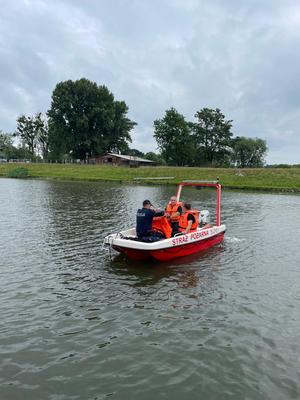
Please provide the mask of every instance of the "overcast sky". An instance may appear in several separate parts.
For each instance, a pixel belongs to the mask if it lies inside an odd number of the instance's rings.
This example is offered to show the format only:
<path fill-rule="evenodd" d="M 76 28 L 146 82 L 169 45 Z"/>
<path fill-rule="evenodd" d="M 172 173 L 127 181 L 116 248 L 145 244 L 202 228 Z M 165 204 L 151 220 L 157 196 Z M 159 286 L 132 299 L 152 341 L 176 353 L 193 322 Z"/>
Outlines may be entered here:
<path fill-rule="evenodd" d="M 33 114 L 39 111 L 46 112 L 50 105 L 52 92 L 58 82 L 70 79 L 75 80 L 83 77 L 107 86 L 117 100 L 125 100 L 129 108 L 129 117 L 139 123 L 132 134 L 134 148 L 144 151 L 156 151 L 156 143 L 152 136 L 154 119 L 163 117 L 165 110 L 173 106 L 189 120 L 193 120 L 195 112 L 203 107 L 220 108 L 226 119 L 233 119 L 233 135 L 266 138 L 269 149 L 267 163 L 300 163 L 300 1 L 279 0 L 84 0 L 0 0 L 0 129 L 8 133 L 15 130 L 17 116 L 21 114 Z"/>

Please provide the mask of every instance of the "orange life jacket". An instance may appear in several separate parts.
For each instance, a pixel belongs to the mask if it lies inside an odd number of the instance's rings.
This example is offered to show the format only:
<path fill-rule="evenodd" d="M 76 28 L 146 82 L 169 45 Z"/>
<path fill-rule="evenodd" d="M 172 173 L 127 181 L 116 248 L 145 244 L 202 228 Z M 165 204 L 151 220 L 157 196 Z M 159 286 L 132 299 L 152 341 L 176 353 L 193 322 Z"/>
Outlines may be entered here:
<path fill-rule="evenodd" d="M 175 203 L 177 204 L 173 205 L 169 202 L 166 209 L 166 212 L 170 214 L 170 218 L 171 222 L 178 222 L 180 218 L 180 215 L 176 216 L 173 215 L 178 212 L 178 208 L 183 204 L 181 202 L 177 202 Z"/>
<path fill-rule="evenodd" d="M 199 223 L 199 215 L 200 211 L 198 210 L 189 210 L 184 213 L 184 214 L 180 216 L 179 225 L 179 231 L 183 231 L 187 228 L 188 224 L 188 215 L 191 214 L 194 216 L 195 220 L 195 222 L 193 223 L 189 232 L 191 232 L 196 231 Z"/>
<path fill-rule="evenodd" d="M 169 238 L 171 237 L 172 229 L 166 217 L 164 216 L 160 217 L 154 217 L 152 223 L 152 229 L 161 233 L 164 234 L 165 238 Z"/>

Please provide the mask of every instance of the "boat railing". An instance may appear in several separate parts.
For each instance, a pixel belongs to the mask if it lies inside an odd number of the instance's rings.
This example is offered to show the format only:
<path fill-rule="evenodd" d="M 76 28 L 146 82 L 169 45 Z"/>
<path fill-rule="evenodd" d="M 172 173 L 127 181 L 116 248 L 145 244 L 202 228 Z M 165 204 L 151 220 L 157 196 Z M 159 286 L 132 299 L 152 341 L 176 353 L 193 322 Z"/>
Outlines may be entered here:
<path fill-rule="evenodd" d="M 215 180 L 186 180 L 179 183 L 178 186 L 177 191 L 176 198 L 179 203 L 180 199 L 181 193 L 183 187 L 187 186 L 202 187 L 214 187 L 216 190 L 216 225 L 219 226 L 221 225 L 221 185 L 219 181 L 219 177 Z"/>
<path fill-rule="evenodd" d="M 186 184 L 184 183 L 201 184 L 213 184 L 215 185 L 219 183 L 219 179 L 215 180 L 185 180 L 179 183 L 181 185 Z"/>

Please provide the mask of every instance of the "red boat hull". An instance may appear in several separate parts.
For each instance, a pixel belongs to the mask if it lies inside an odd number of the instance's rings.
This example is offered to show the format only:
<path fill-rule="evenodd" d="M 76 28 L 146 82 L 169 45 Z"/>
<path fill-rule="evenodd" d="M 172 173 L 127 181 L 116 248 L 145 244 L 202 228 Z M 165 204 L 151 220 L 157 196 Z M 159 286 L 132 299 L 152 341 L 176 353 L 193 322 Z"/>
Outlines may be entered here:
<path fill-rule="evenodd" d="M 185 256 L 193 254 L 209 248 L 215 245 L 220 243 L 224 240 L 224 236 L 225 232 L 222 232 L 214 236 L 187 244 L 183 244 L 165 249 L 155 250 L 144 250 L 132 249 L 113 245 L 114 249 L 134 260 L 141 260 L 146 259 L 153 258 L 160 261 L 166 261 Z"/>

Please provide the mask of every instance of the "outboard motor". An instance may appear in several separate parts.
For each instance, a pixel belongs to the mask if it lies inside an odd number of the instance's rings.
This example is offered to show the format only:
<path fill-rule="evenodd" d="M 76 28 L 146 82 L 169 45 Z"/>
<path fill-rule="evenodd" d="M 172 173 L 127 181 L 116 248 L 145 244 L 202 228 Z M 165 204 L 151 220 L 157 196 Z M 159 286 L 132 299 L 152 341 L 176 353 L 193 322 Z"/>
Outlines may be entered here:
<path fill-rule="evenodd" d="M 203 225 L 208 224 L 210 223 L 210 219 L 209 212 L 208 210 L 203 210 L 200 212 L 199 225 L 201 226 L 205 226 Z"/>

